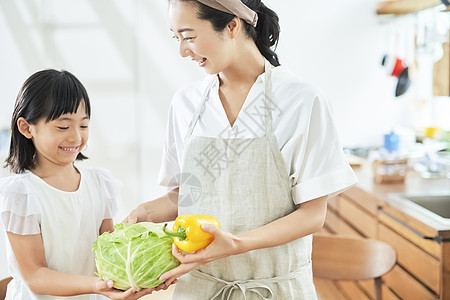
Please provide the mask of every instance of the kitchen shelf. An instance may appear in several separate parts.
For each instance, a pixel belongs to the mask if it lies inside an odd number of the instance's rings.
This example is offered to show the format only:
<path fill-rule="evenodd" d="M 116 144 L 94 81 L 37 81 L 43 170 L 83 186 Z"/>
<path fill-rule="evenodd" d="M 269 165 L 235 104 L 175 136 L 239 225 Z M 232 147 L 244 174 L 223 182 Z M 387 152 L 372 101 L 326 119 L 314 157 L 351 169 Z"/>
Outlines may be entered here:
<path fill-rule="evenodd" d="M 377 15 L 403 15 L 416 12 L 437 6 L 441 4 L 441 0 L 389 0 L 380 2 L 376 11 Z"/>

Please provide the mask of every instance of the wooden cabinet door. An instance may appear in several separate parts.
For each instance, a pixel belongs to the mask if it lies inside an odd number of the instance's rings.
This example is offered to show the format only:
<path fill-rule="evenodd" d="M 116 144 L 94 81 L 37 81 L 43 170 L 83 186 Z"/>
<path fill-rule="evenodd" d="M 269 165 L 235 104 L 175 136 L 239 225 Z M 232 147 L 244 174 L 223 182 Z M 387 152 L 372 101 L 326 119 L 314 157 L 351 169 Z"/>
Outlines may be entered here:
<path fill-rule="evenodd" d="M 410 242 L 390 229 L 379 223 L 379 239 L 391 245 L 397 251 L 397 263 L 419 280 L 421 282 L 438 294 L 440 290 L 440 262 L 435 258 Z"/>

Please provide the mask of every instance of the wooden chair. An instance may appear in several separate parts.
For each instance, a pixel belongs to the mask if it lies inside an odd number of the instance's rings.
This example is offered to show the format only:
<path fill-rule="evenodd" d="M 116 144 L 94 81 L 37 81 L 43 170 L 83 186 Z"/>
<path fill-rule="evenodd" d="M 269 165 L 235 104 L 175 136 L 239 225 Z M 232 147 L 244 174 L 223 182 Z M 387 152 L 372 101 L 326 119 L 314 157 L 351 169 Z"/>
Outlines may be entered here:
<path fill-rule="evenodd" d="M 1 300 L 5 299 L 6 295 L 6 289 L 8 284 L 12 279 L 13 278 L 10 277 L 0 280 L 0 300 Z"/>
<path fill-rule="evenodd" d="M 312 262 L 313 273 L 315 277 L 330 280 L 351 280 L 353 281 L 374 279 L 375 293 L 375 300 L 381 300 L 381 276 L 389 272 L 395 265 L 397 258 L 395 250 L 389 245 L 378 240 L 320 233 L 314 235 L 313 239 Z"/>

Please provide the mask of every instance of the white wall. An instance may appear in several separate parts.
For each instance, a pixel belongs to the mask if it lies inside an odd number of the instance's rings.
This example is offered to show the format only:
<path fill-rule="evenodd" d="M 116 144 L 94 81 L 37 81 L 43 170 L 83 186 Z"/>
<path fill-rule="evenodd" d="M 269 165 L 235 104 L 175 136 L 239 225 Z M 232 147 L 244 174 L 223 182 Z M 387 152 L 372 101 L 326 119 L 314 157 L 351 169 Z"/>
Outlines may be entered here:
<path fill-rule="evenodd" d="M 173 93 L 188 82 L 202 78 L 203 74 L 194 63 L 182 60 L 178 55 L 177 43 L 173 41 L 167 23 L 167 1 L 161 0 L 0 0 L 0 128 L 7 128 L 17 92 L 25 79 L 35 71 L 49 67 L 66 69 L 75 74 L 87 88 L 93 108 L 89 146 L 86 154 L 92 158 L 84 164 L 109 168 L 124 184 L 122 195 L 124 199 L 117 221 L 121 220 L 139 202 L 157 197 L 166 191 L 157 184 L 168 107 Z M 422 107 L 412 105 L 416 99 L 414 89 L 399 100 L 393 98 L 395 79 L 386 75 L 380 67 L 381 57 L 391 46 L 388 38 L 393 29 L 398 31 L 411 20 L 383 22 L 375 14 L 376 0 L 314 1 L 290 1 L 268 0 L 264 2 L 279 14 L 282 31 L 278 52 L 282 63 L 300 76 L 308 79 L 325 92 L 333 106 L 337 126 L 344 146 L 368 146 L 381 144 L 381 135 L 391 127 L 411 125 L 422 122 L 426 113 Z M 0 277 L 7 272 L 0 266 Z M 404 54 L 411 57 L 411 52 Z"/>

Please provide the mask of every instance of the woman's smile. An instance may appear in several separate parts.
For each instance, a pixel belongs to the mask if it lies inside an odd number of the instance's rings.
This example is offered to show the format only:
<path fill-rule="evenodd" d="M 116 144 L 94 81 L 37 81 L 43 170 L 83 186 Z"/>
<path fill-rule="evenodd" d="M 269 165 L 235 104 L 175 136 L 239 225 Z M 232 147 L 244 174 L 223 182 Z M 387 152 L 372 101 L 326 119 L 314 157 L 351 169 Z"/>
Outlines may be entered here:
<path fill-rule="evenodd" d="M 192 57 L 191 56 L 191 60 L 196 62 L 199 66 L 200 67 L 205 67 L 206 63 L 207 63 L 208 59 L 204 57 L 202 58 L 197 58 L 199 59 Z"/>
<path fill-rule="evenodd" d="M 206 63 L 207 63 L 207 59 L 205 58 L 202 59 L 202 60 L 198 62 L 199 66 L 201 67 L 205 67 Z"/>

